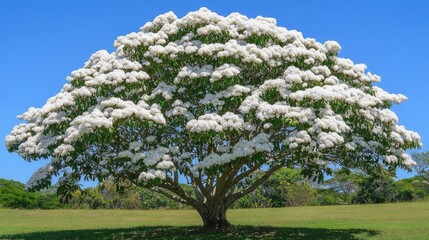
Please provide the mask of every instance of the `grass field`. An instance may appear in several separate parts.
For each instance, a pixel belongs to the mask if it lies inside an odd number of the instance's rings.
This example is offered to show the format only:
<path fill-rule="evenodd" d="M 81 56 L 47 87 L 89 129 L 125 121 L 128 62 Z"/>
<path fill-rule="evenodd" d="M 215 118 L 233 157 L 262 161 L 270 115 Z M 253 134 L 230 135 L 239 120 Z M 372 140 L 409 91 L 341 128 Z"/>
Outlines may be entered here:
<path fill-rule="evenodd" d="M 252 209 L 232 210 L 228 211 L 228 220 L 236 226 L 226 232 L 202 234 L 199 230 L 200 220 L 196 212 L 192 210 L 152 210 L 148 211 L 128 210 L 18 210 L 0 209 L 0 239 L 47 239 L 51 240 L 60 239 L 183 239 L 314 239 L 429 239 L 429 202 L 418 202 L 416 203 L 407 203 L 368 205 L 281 208 L 277 209 Z"/>

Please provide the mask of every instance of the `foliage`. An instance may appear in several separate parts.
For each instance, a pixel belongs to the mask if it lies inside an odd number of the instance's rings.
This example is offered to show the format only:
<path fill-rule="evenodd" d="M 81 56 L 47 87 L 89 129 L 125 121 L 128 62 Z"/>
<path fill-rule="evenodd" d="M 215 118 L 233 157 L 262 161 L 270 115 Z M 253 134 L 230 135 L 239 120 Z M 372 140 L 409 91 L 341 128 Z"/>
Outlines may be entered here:
<path fill-rule="evenodd" d="M 341 205 L 348 204 L 351 202 L 345 202 L 344 199 L 344 194 L 338 192 L 331 188 L 319 188 L 317 189 L 316 198 L 316 205 Z"/>
<path fill-rule="evenodd" d="M 24 190 L 24 184 L 16 181 L 3 179 L 0 178 L 0 206 L 6 208 L 34 209 L 35 208 L 46 209 L 50 209 L 61 208 L 65 205 L 60 205 L 58 197 L 54 194 L 49 194 L 35 193 L 29 192 Z"/>
<path fill-rule="evenodd" d="M 391 202 L 412 201 L 423 198 L 425 197 L 424 190 L 419 188 L 418 184 L 411 182 L 408 180 L 403 180 L 395 182 L 391 177 L 387 176 L 373 177 L 375 176 L 368 176 L 363 178 L 359 185 L 359 190 L 352 200 L 356 203 L 387 203 Z"/>
<path fill-rule="evenodd" d="M 271 177 L 255 190 L 237 201 L 232 207 L 235 208 L 256 208 L 277 207 L 294 206 L 313 205 L 315 201 L 316 191 L 302 175 L 299 169 L 294 169 L 282 168 L 271 176 Z M 253 181 L 259 179 L 260 175 L 264 172 L 255 172 Z"/>
<path fill-rule="evenodd" d="M 309 182 L 301 175 L 301 170 L 297 169 L 292 169 L 284 168 L 274 173 L 272 177 L 263 184 L 261 185 L 262 191 L 266 193 L 268 197 L 272 199 L 273 207 L 291 206 L 306 205 L 311 205 L 314 201 L 315 194 L 315 190 L 311 186 Z"/>
<path fill-rule="evenodd" d="M 281 169 L 254 191 L 235 202 L 231 208 L 262 208 L 313 205 L 339 205 L 359 203 L 386 202 L 417 201 L 429 199 L 429 183 L 420 176 L 404 179 L 394 182 L 390 176 L 385 176 L 389 184 L 379 185 L 377 190 L 369 189 L 375 185 L 367 185 L 369 176 L 354 172 L 334 171 L 334 175 L 323 184 L 318 185 L 310 182 L 301 176 L 299 169 Z M 55 193 L 55 188 L 44 189 L 39 192 L 28 192 L 23 189 L 24 184 L 15 181 L 0 179 L 0 206 L 4 208 L 20 208 L 31 209 L 35 208 L 46 209 L 66 208 L 91 209 L 182 209 L 188 207 L 163 195 L 141 187 L 126 184 L 115 183 L 112 179 L 108 179 L 97 186 L 75 191 L 72 193 L 68 204 L 61 204 Z M 358 185 L 353 187 L 353 191 L 344 191 L 343 187 L 338 187 L 338 180 L 348 180 L 344 176 L 349 176 Z M 394 197 L 387 200 L 384 195 L 376 195 L 393 189 Z M 192 188 L 183 186 L 187 191 L 192 196 Z M 374 194 L 385 200 L 374 200 Z M 252 180 L 257 179 L 259 173 L 255 173 L 256 177 Z M 372 195 L 367 193 L 372 191 Z"/>
<path fill-rule="evenodd" d="M 132 186 L 128 186 L 129 183 L 116 183 L 111 179 L 107 179 L 107 180 L 99 184 L 95 187 L 91 187 L 81 190 L 76 190 L 72 195 L 68 204 L 73 208 L 88 209 L 176 209 L 183 208 L 184 206 L 162 195 L 141 187 Z"/>
<path fill-rule="evenodd" d="M 304 181 L 305 182 L 291 183 L 287 183 L 283 185 L 282 186 L 281 191 L 282 195 L 285 200 L 285 205 L 288 206 L 303 206 L 314 205 L 314 202 L 316 198 L 316 192 L 311 186 L 308 182 Z"/>
<path fill-rule="evenodd" d="M 129 183 L 116 184 L 112 179 L 108 179 L 102 183 L 95 189 L 100 192 L 104 200 L 106 205 L 105 207 L 109 209 L 139 209 L 142 203 L 139 194 L 134 188 L 126 187 L 131 184 Z"/>
<path fill-rule="evenodd" d="M 359 203 L 375 203 L 392 202 L 415 201 L 429 197 L 429 183 L 419 176 L 400 180 L 395 182 L 391 176 L 386 173 L 380 177 L 369 176 L 357 171 L 335 170 L 331 178 L 327 180 L 322 184 L 311 186 L 311 183 L 301 176 L 299 169 L 281 169 L 272 176 L 264 183 L 253 192 L 239 200 L 233 206 L 233 208 L 254 208 L 277 207 L 294 206 L 317 205 L 339 205 Z"/>
<path fill-rule="evenodd" d="M 398 118 L 389 108 L 395 103 L 402 103 L 407 98 L 399 94 L 391 94 L 371 84 L 380 81 L 380 77 L 365 71 L 366 66 L 337 56 L 341 48 L 335 41 L 320 43 L 312 39 L 305 39 L 300 32 L 278 27 L 275 19 L 259 17 L 251 19 L 237 13 L 224 17 L 203 8 L 180 19 L 171 12 L 161 15 L 143 26 L 139 32 L 117 38 L 114 52 L 100 51 L 92 55 L 82 68 L 73 72 L 60 92 L 39 109 L 32 108 L 18 117 L 26 122 L 16 126 L 6 140 L 7 150 L 16 152 L 29 161 L 51 157 L 51 163 L 35 172 L 27 187 L 36 189 L 49 186 L 53 175 L 60 175 L 58 191 L 68 198 L 81 178 L 103 181 L 110 177 L 144 187 L 196 209 L 207 227 L 227 226 L 226 211 L 237 200 L 253 191 L 281 167 L 300 168 L 300 174 L 313 180 L 323 181 L 324 174 L 330 174 L 332 164 L 341 164 L 345 169 L 356 168 L 373 175 L 387 168 L 392 171 L 398 167 L 407 169 L 414 163 L 404 150 L 421 146 L 419 135 L 398 125 Z M 282 182 L 280 197 L 271 204 L 278 205 L 281 198 L 289 205 L 305 203 L 300 197 L 314 195 L 307 183 Z M 251 180 L 253 172 L 262 171 L 258 179 Z M 97 207 L 104 204 L 97 200 L 88 207 Z M 179 176 L 185 178 L 187 185 L 179 183 Z M 84 195 L 99 199 L 90 191 Z M 193 190 L 188 193 L 184 186 Z M 241 191 L 235 191 L 239 184 Z"/>
<path fill-rule="evenodd" d="M 70 200 L 70 204 L 72 208 L 83 208 L 92 209 L 103 208 L 106 204 L 101 193 L 94 188 L 89 188 L 82 190 L 78 190 L 74 192 L 73 191 L 72 197 Z"/>
<path fill-rule="evenodd" d="M 24 191 L 24 184 L 11 180 L 0 179 L 0 203 L 3 207 L 16 208 L 36 208 L 37 202 L 36 196 Z"/>
<path fill-rule="evenodd" d="M 414 200 L 429 198 L 429 181 L 428 181 L 424 178 L 420 176 L 416 176 L 414 177 L 401 180 L 397 182 L 404 186 L 408 189 L 414 192 L 415 199 Z"/>
<path fill-rule="evenodd" d="M 374 177 L 370 176 L 363 179 L 360 184 L 360 188 L 353 200 L 356 203 L 385 203 L 394 202 L 397 198 L 399 193 L 397 189 L 395 188 L 393 179 L 386 177 Z"/>
<path fill-rule="evenodd" d="M 262 192 L 261 187 L 258 187 L 256 190 L 237 200 L 231 207 L 232 208 L 268 208 L 273 207 L 273 199 L 263 193 Z"/>
<path fill-rule="evenodd" d="M 412 155 L 412 159 L 416 162 L 416 166 L 415 164 L 414 168 L 416 171 L 417 175 L 423 178 L 428 181 L 429 181 L 429 151 L 425 152 L 413 153 Z"/>
<path fill-rule="evenodd" d="M 364 178 L 364 174 L 360 172 L 343 169 L 339 169 L 334 172 L 331 178 L 326 181 L 324 185 L 329 188 L 332 189 L 341 200 L 337 203 L 351 203 L 352 199 L 355 195 L 359 188 L 359 184 L 362 180 Z M 324 192 L 328 193 L 329 191 Z M 330 196 L 333 197 L 335 196 Z"/>

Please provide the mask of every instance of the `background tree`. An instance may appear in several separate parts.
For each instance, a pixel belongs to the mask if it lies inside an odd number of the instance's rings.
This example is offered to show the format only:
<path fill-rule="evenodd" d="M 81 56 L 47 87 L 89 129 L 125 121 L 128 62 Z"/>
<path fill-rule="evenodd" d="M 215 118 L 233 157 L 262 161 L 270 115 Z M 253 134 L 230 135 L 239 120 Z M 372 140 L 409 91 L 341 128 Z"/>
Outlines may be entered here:
<path fill-rule="evenodd" d="M 316 189 L 313 188 L 307 179 L 302 176 L 300 169 L 282 168 L 273 174 L 271 177 L 252 192 L 237 201 L 232 207 L 237 208 L 255 208 L 276 207 L 295 206 L 310 205 L 315 203 L 315 199 Z M 265 171 L 261 170 L 254 173 L 249 178 L 250 181 L 257 181 L 261 176 L 265 174 Z M 238 191 L 242 190 L 241 182 L 237 186 Z M 244 183 L 245 187 L 249 183 Z"/>
<path fill-rule="evenodd" d="M 424 152 L 414 153 L 411 155 L 413 160 L 417 163 L 416 164 L 414 167 L 414 168 L 416 171 L 417 175 L 423 178 L 428 181 L 429 181 L 429 150 L 428 152 Z"/>
<path fill-rule="evenodd" d="M 58 197 L 54 194 L 47 190 L 40 192 L 29 192 L 24 189 L 24 184 L 16 181 L 4 179 L 0 178 L 0 207 L 9 208 L 32 209 L 38 208 L 41 209 L 45 209 L 64 208 L 65 206 L 60 203 Z"/>
<path fill-rule="evenodd" d="M 414 177 L 398 180 L 397 185 L 399 188 L 401 193 L 401 197 L 400 201 L 408 201 L 424 199 L 429 197 L 429 181 L 426 180 L 420 176 L 414 176 Z"/>
<path fill-rule="evenodd" d="M 341 193 L 335 191 L 334 189 L 330 188 L 317 188 L 316 191 L 316 205 L 340 205 L 349 204 L 352 202 L 345 202 L 343 197 Z"/>
<path fill-rule="evenodd" d="M 252 19 L 236 13 L 224 17 L 203 8 L 180 19 L 171 12 L 159 16 L 142 27 L 139 32 L 119 37 L 114 44 L 116 49 L 112 54 L 104 50 L 94 53 L 81 69 L 73 72 L 61 91 L 40 108 L 31 108 L 19 118 L 26 122 L 15 127 L 6 140 L 7 150 L 16 152 L 28 160 L 51 158 L 50 164 L 36 172 L 28 183 L 28 189 L 50 185 L 51 175 L 61 175 L 58 191 L 65 196 L 76 189 L 77 182 L 82 178 L 103 180 L 112 177 L 145 187 L 196 209 L 207 227 L 227 227 L 226 211 L 234 202 L 254 190 L 278 170 L 285 166 L 291 168 L 299 167 L 303 176 L 321 180 L 325 173 L 330 173 L 332 163 L 374 174 L 384 168 L 407 168 L 414 163 L 404 150 L 421 146 L 419 135 L 398 125 L 397 116 L 388 108 L 405 100 L 406 96 L 388 93 L 371 83 L 381 81 L 379 76 L 365 72 L 366 66 L 338 56 L 340 45 L 332 40 L 322 44 L 295 31 L 276 26 L 276 19 L 259 17 Z M 254 181 L 246 181 L 256 170 L 263 170 L 264 174 Z M 186 192 L 181 182 L 188 184 L 194 194 Z M 242 189 L 236 190 L 239 182 Z"/>
<path fill-rule="evenodd" d="M 29 192 L 24 191 L 24 184 L 12 180 L 0 179 L 0 204 L 2 207 L 13 208 L 28 208 L 30 209 L 37 208 L 37 197 L 33 194 L 27 193 Z"/>
<path fill-rule="evenodd" d="M 272 196 L 267 196 L 262 190 L 261 186 L 255 189 L 255 190 L 239 199 L 233 204 L 232 203 L 231 208 L 267 208 L 274 207 L 273 202 Z"/>
<path fill-rule="evenodd" d="M 353 199 L 353 202 L 358 203 L 386 203 L 395 202 L 399 200 L 400 194 L 400 190 L 396 185 L 394 180 L 389 172 L 384 172 L 379 175 L 375 176 L 364 176 L 359 183 L 359 189 Z"/>
<path fill-rule="evenodd" d="M 335 170 L 331 178 L 325 181 L 324 186 L 333 189 L 336 193 L 340 193 L 336 196 L 340 197 L 343 203 L 350 203 L 354 195 L 359 188 L 359 183 L 364 179 L 364 174 L 355 171 L 351 171 L 347 169 L 338 169 L 340 170 Z"/>
<path fill-rule="evenodd" d="M 315 199 L 315 191 L 310 184 L 307 179 L 302 176 L 300 169 L 295 169 L 283 168 L 273 174 L 266 182 L 261 185 L 261 189 L 264 195 L 271 200 L 272 206 L 273 207 L 295 206 L 302 205 L 309 205 L 313 203 Z"/>
<path fill-rule="evenodd" d="M 289 182 L 285 182 L 285 183 L 281 185 L 281 191 L 282 195 L 285 200 L 285 206 L 304 206 L 313 205 L 316 198 L 316 192 L 309 183 L 308 181 L 299 181 L 293 183 Z"/>
<path fill-rule="evenodd" d="M 92 187 L 82 190 L 78 190 L 74 191 L 71 195 L 70 201 L 70 206 L 73 208 L 94 209 L 99 209 L 104 208 L 107 204 L 103 197 L 103 196 L 98 190 L 97 192 L 97 188 Z"/>
<path fill-rule="evenodd" d="M 141 201 L 140 196 L 137 190 L 133 187 L 129 181 L 121 183 L 116 183 L 111 179 L 107 179 L 97 186 L 97 190 L 101 192 L 103 198 L 107 205 L 106 208 L 113 209 L 139 209 L 141 206 Z"/>

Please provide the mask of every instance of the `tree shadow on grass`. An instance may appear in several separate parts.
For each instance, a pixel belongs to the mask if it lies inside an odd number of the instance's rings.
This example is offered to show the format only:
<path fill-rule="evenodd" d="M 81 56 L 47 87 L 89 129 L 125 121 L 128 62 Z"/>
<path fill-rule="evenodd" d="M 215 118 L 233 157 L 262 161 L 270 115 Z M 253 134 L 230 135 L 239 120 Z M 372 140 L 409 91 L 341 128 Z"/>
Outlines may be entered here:
<path fill-rule="evenodd" d="M 207 240 L 223 240 L 266 239 L 270 240 L 285 239 L 303 240 L 306 239 L 318 240 L 325 239 L 344 239 L 344 240 L 368 238 L 379 234 L 377 231 L 364 229 L 335 229 L 313 228 L 266 227 L 242 226 L 235 226 L 223 232 L 204 232 L 198 227 L 176 227 L 160 226 L 158 227 L 141 227 L 131 228 L 109 229 L 73 230 L 56 231 L 36 232 L 32 233 L 0 236 L 1 240 L 7 239 L 16 240 L 58 240 L 63 239 L 72 240 L 89 239 L 94 240 L 117 239 L 121 240 L 136 239 L 151 239 L 186 240 L 190 239 Z"/>

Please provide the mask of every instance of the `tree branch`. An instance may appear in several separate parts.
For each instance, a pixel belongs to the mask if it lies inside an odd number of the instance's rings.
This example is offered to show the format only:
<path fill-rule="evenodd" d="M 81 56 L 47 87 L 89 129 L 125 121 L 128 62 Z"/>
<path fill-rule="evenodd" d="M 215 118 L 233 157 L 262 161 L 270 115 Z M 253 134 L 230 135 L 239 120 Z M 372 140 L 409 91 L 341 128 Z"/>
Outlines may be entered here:
<path fill-rule="evenodd" d="M 179 184 L 175 184 L 172 180 L 171 178 L 167 177 L 164 183 L 159 184 L 159 187 L 166 189 L 182 198 L 184 200 L 188 202 L 189 203 L 188 205 L 192 206 L 195 208 L 199 207 L 200 203 L 195 199 L 188 195 L 182 188 Z"/>
<path fill-rule="evenodd" d="M 196 178 L 196 182 L 201 192 L 206 199 L 209 200 L 211 197 L 210 193 L 204 185 L 203 186 L 201 172 L 200 170 L 199 176 Z"/>
<path fill-rule="evenodd" d="M 233 179 L 227 187 L 229 188 L 237 184 L 243 179 L 246 177 L 247 177 L 252 173 L 259 169 L 264 163 L 262 162 L 257 164 L 251 168 L 249 170 L 242 173 Z"/>
<path fill-rule="evenodd" d="M 231 182 L 234 177 L 243 165 L 245 159 L 241 159 L 236 162 L 235 166 L 230 167 L 229 165 L 225 170 L 222 175 L 222 177 L 216 185 L 216 197 L 221 197 L 222 199 L 220 200 L 223 200 L 231 186 L 230 182 Z"/>
<path fill-rule="evenodd" d="M 276 171 L 282 167 L 281 165 L 276 165 L 266 171 L 264 175 L 249 186 L 241 191 L 237 192 L 233 194 L 228 198 L 226 206 L 228 207 L 238 199 L 253 191 L 254 190 L 264 182 Z"/>
<path fill-rule="evenodd" d="M 191 206 L 188 202 L 183 199 L 168 192 L 163 190 L 162 188 L 154 187 L 152 188 L 148 188 L 148 189 L 163 195 L 170 199 L 183 204 Z"/>

